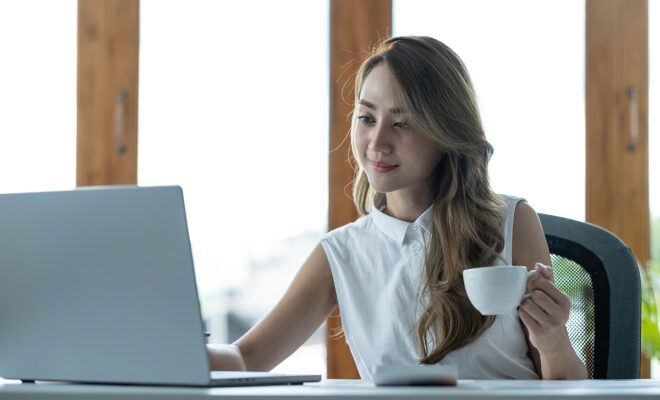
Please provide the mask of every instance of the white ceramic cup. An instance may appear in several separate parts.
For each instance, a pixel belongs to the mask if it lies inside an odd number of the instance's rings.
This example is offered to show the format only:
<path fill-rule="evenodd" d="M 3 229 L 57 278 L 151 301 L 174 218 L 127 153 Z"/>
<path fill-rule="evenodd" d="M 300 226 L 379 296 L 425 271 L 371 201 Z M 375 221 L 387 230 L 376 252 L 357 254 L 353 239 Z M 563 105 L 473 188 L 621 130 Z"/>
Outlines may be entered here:
<path fill-rule="evenodd" d="M 485 266 L 487 267 L 471 268 L 463 271 L 463 276 L 466 292 L 473 306 L 483 315 L 499 315 L 508 313 L 516 309 L 523 299 L 529 296 L 524 294 L 528 279 L 534 275 L 541 276 L 534 270 L 530 271 L 524 266 Z"/>

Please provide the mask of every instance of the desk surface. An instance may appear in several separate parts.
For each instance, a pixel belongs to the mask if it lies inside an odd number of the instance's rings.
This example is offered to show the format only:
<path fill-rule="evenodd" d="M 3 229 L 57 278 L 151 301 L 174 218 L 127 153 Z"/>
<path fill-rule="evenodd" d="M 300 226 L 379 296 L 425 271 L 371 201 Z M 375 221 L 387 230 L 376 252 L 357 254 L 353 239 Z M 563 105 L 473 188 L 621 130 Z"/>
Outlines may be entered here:
<path fill-rule="evenodd" d="M 43 383 L 31 384 L 9 383 L 0 384 L 0 399 L 120 399 L 174 399 L 189 400 L 206 399 L 218 397 L 243 400 L 272 398 L 319 399 L 331 398 L 340 399 L 432 399 L 506 399 L 515 398 L 520 399 L 532 397 L 536 399 L 618 399 L 625 398 L 625 400 L 660 398 L 660 380 L 582 381 L 459 381 L 458 387 L 375 387 L 372 383 L 350 380 L 328 380 L 315 384 L 307 384 L 300 386 L 271 386 L 216 388 L 149 387 L 141 386 L 97 385 L 56 383 Z"/>
<path fill-rule="evenodd" d="M 249 399 L 287 398 L 319 400 L 327 398 L 345 399 L 439 399 L 509 399 L 513 398 L 558 399 L 618 399 L 625 398 L 626 400 L 660 398 L 660 380 L 584 381 L 459 381 L 458 386 L 452 387 L 376 387 L 371 383 L 348 380 L 330 380 L 319 383 L 298 386 L 269 386 L 214 388 L 198 388 L 96 385 L 57 383 L 44 383 L 30 384 L 10 383 L 0 384 L 0 399 L 116 399 L 129 397 L 133 399 L 171 399 L 192 400 L 219 397 L 244 400 Z"/>

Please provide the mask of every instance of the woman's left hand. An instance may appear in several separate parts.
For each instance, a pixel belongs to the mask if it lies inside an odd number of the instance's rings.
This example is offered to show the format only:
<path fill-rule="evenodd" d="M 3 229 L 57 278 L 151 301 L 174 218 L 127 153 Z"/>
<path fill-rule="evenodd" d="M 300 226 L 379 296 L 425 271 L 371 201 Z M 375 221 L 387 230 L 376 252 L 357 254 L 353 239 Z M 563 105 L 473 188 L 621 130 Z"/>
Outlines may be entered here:
<path fill-rule="evenodd" d="M 535 269 L 540 275 L 530 277 L 527 284 L 527 292 L 532 294 L 519 305 L 519 317 L 527 328 L 530 342 L 541 354 L 556 354 L 561 352 L 565 349 L 568 338 L 565 327 L 569 315 L 571 303 L 569 297 L 557 288 L 554 284 L 553 268 L 537 263 Z"/>

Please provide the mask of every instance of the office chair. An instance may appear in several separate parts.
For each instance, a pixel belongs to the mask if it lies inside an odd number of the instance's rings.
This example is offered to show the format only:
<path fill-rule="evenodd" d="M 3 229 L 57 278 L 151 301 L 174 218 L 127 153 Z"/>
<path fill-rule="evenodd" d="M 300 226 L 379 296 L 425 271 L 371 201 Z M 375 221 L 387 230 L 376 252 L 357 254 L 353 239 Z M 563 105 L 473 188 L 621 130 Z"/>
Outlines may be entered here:
<path fill-rule="evenodd" d="M 550 250 L 556 285 L 570 297 L 572 304 L 567 328 L 571 342 L 577 354 L 586 365 L 590 378 L 601 379 L 628 379 L 639 378 L 641 337 L 641 291 L 640 276 L 637 263 L 629 247 L 613 234 L 595 225 L 546 214 L 539 214 L 540 219 Z"/>

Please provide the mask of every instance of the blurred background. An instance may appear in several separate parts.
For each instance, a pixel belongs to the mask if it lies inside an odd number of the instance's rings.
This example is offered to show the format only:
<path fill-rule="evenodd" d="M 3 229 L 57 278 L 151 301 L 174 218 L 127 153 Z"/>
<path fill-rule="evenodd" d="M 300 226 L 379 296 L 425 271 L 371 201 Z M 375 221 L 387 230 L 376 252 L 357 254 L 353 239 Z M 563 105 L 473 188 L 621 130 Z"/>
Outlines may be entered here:
<path fill-rule="evenodd" d="M 313 247 L 328 229 L 331 84 L 331 0 L 275 0 L 220 1 L 206 0 L 140 0 L 139 5 L 139 75 L 137 108 L 137 184 L 142 185 L 180 185 L 184 191 L 203 314 L 213 342 L 230 342 L 239 337 L 274 306 Z M 467 65 L 475 86 L 487 136 L 496 150 L 490 168 L 492 186 L 497 192 L 525 197 L 537 211 L 584 221 L 586 217 L 585 134 L 585 0 L 444 0 L 392 0 L 391 35 L 431 35 L 453 48 Z M 79 44 L 79 3 L 75 0 L 0 0 L 0 193 L 71 189 L 81 184 L 76 168 L 80 166 L 79 119 L 77 87 L 80 83 Z M 660 260 L 660 78 L 655 71 L 660 71 L 660 1 L 648 0 L 648 189 L 651 259 Z M 278 367 L 275 371 L 327 374 L 325 326 L 298 351 Z M 109 122 L 121 118 L 111 109 Z"/>

